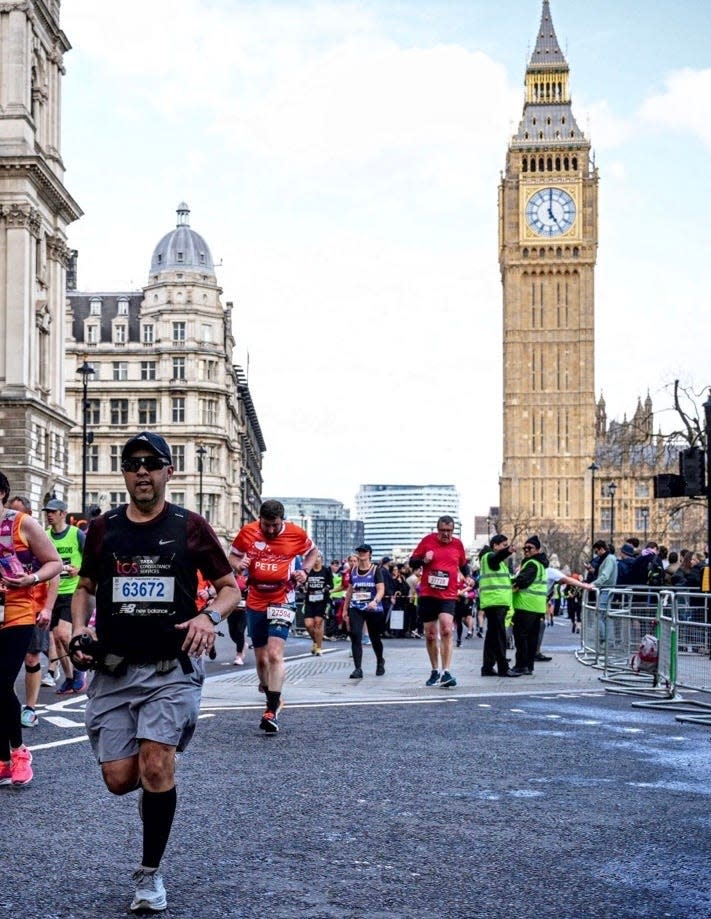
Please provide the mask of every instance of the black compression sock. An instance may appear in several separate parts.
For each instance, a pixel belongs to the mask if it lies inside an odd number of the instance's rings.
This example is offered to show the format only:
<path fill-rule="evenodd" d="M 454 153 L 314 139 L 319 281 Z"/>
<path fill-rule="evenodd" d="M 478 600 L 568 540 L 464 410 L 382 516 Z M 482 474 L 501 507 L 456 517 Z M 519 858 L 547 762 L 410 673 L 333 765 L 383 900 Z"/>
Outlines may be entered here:
<path fill-rule="evenodd" d="M 142 865 L 146 868 L 158 868 L 167 844 L 173 821 L 176 808 L 177 798 L 176 787 L 164 792 L 150 792 L 144 789 L 142 806 L 143 824 L 143 854 Z"/>
<path fill-rule="evenodd" d="M 267 690 L 266 694 L 267 702 L 267 710 L 276 714 L 279 708 L 280 700 L 281 693 Z"/>

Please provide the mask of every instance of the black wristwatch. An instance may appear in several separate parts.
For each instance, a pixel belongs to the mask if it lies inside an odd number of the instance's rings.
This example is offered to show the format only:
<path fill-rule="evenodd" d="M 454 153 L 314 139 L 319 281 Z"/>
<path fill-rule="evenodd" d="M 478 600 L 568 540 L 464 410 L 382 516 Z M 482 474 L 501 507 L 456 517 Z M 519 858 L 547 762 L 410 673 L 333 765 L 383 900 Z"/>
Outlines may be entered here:
<path fill-rule="evenodd" d="M 222 621 L 222 617 L 220 613 L 214 610 L 205 609 L 200 612 L 209 617 L 214 626 L 218 626 Z"/>

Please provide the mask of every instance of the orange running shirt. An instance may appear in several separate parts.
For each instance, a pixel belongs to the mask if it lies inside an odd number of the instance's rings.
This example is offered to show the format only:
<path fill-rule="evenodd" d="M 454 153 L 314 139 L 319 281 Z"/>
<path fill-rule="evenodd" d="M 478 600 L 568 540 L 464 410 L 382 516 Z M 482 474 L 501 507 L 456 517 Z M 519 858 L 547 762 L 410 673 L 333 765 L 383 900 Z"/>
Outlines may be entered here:
<path fill-rule="evenodd" d="M 297 555 L 305 555 L 314 548 L 314 543 L 303 529 L 290 522 L 285 522 L 281 531 L 275 539 L 266 540 L 257 520 L 243 526 L 231 544 L 237 555 L 246 555 L 248 562 L 248 595 L 247 604 L 249 609 L 260 612 L 265 612 L 270 604 L 286 603 L 288 594 L 294 589 L 290 579 L 295 567 L 295 559 Z"/>

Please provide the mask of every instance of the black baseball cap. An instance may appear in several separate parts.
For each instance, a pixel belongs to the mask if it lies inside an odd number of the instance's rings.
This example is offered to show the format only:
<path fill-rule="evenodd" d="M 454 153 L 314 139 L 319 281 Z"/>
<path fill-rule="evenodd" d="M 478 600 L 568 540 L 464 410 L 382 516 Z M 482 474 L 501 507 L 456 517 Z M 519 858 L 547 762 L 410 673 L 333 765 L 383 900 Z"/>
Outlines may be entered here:
<path fill-rule="evenodd" d="M 128 440 L 122 450 L 121 459 L 125 460 L 137 449 L 142 447 L 150 449 L 156 455 L 166 460 L 172 466 L 172 458 L 169 446 L 163 437 L 153 432 L 146 431 L 142 431 Z"/>
<path fill-rule="evenodd" d="M 372 554 L 372 547 L 368 544 L 362 544 L 355 548 L 356 553 L 357 552 L 366 552 L 366 551 Z"/>

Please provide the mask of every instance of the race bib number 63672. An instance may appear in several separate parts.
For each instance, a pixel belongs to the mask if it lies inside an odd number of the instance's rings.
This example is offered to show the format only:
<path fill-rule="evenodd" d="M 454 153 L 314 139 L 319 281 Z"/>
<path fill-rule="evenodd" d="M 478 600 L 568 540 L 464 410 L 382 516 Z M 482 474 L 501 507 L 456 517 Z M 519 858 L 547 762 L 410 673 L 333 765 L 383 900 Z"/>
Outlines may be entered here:
<path fill-rule="evenodd" d="M 113 602 L 122 602 L 128 600 L 143 600 L 147 601 L 154 600 L 172 602 L 174 598 L 174 578 L 170 577 L 113 577 L 112 598 Z"/>

